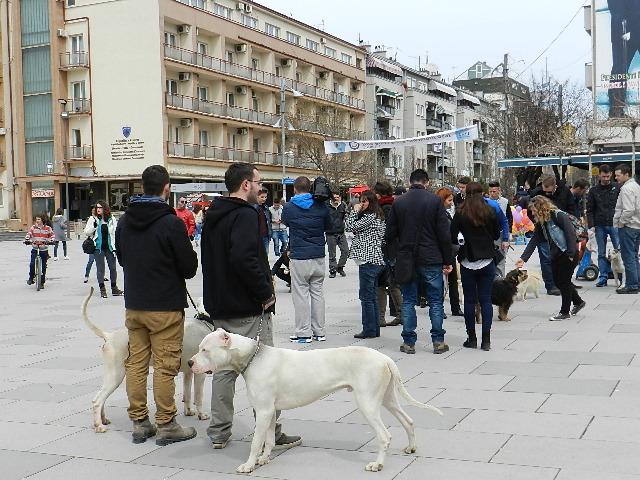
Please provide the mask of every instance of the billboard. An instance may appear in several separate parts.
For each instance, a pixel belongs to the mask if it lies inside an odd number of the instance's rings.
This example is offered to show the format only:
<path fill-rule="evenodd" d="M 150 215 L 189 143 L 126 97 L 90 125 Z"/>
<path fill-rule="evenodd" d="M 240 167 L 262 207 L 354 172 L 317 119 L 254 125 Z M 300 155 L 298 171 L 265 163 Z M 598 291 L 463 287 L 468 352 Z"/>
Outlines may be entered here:
<path fill-rule="evenodd" d="M 640 117 L 640 0 L 594 0 L 595 40 L 595 102 L 597 117 L 601 119 L 632 117 Z"/>

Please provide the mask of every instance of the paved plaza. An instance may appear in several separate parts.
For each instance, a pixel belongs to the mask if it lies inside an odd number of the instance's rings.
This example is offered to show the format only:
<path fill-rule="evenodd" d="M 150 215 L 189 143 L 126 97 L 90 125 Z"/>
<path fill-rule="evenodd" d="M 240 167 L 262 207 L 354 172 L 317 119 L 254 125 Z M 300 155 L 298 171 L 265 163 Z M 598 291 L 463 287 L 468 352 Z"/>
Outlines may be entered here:
<path fill-rule="evenodd" d="M 398 423 L 385 411 L 384 418 L 394 438 L 382 472 L 364 472 L 364 464 L 373 460 L 376 444 L 373 432 L 357 410 L 351 394 L 343 390 L 304 408 L 283 412 L 284 431 L 303 436 L 303 445 L 283 453 L 253 473 L 253 477 L 283 479 L 365 478 L 411 480 L 423 478 L 470 479 L 640 480 L 640 358 L 640 295 L 616 296 L 613 286 L 601 290 L 588 283 L 582 291 L 588 305 L 578 316 L 564 322 L 548 322 L 549 315 L 559 310 L 559 298 L 546 296 L 514 304 L 511 322 L 494 322 L 491 352 L 463 349 L 464 323 L 460 317 L 445 320 L 450 353 L 436 357 L 430 350 L 426 310 L 419 309 L 418 349 L 415 355 L 400 354 L 400 327 L 383 328 L 380 339 L 354 341 L 353 334 L 361 330 L 356 266 L 349 261 L 346 278 L 325 279 L 327 306 L 327 343 L 292 347 L 287 338 L 293 331 L 292 299 L 283 283 L 278 282 L 278 313 L 273 320 L 277 347 L 311 349 L 362 344 L 379 350 L 396 360 L 410 393 L 420 401 L 429 402 L 443 409 L 444 417 L 412 407 L 406 407 L 416 424 L 418 450 L 413 456 L 401 453 L 407 438 Z M 107 433 L 97 435 L 93 430 L 89 403 L 101 384 L 101 341 L 85 327 L 80 316 L 80 304 L 89 287 L 81 282 L 86 258 L 77 240 L 70 243 L 71 261 L 51 262 L 45 291 L 37 292 L 26 284 L 29 248 L 19 242 L 0 242 L 0 289 L 2 293 L 0 319 L 0 478 L 122 480 L 132 479 L 211 480 L 239 478 L 234 469 L 248 457 L 253 418 L 241 379 L 238 383 L 233 441 L 223 450 L 213 450 L 206 435 L 207 422 L 182 415 L 180 402 L 178 421 L 198 428 L 197 439 L 160 448 L 153 441 L 132 445 L 125 389 L 121 386 L 108 400 L 107 414 L 112 422 Z M 95 294 L 88 309 L 92 319 L 106 330 L 122 326 L 124 317 L 123 298 L 101 299 Z M 202 293 L 201 272 L 187 284 L 195 297 Z M 95 266 L 89 283 L 95 285 Z M 207 400 L 212 385 L 207 381 Z"/>

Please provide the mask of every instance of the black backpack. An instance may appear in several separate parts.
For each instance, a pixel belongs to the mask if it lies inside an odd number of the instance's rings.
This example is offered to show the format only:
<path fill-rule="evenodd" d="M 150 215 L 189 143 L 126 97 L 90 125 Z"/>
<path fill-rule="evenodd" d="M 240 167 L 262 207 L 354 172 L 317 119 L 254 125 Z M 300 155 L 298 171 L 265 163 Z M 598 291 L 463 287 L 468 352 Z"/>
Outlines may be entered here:
<path fill-rule="evenodd" d="M 314 199 L 321 202 L 325 202 L 331 198 L 332 193 L 328 181 L 325 177 L 320 176 L 315 178 L 312 185 L 311 190 L 311 194 Z"/>

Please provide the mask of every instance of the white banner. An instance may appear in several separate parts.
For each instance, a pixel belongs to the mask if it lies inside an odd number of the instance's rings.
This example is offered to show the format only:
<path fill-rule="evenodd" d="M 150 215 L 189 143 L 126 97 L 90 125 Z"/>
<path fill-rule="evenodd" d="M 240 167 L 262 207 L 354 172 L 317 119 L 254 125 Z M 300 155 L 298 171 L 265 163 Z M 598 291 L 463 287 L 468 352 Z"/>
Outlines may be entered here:
<path fill-rule="evenodd" d="M 424 136 L 393 140 L 349 141 L 324 141 L 325 154 L 332 154 L 401 147 L 459 141 L 478 139 L 478 133 L 477 124 L 466 127 L 449 130 L 434 134 Z"/>

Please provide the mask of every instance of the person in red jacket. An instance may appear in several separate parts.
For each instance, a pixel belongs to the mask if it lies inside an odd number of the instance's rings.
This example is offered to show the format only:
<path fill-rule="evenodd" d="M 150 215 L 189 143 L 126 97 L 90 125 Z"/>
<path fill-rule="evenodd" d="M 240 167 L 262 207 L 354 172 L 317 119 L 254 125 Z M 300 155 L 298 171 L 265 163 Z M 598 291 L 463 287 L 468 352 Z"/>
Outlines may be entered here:
<path fill-rule="evenodd" d="M 178 201 L 178 205 L 175 210 L 177 215 L 184 223 L 186 227 L 189 238 L 193 241 L 196 227 L 194 214 L 190 210 L 186 208 L 186 198 L 182 197 Z"/>

